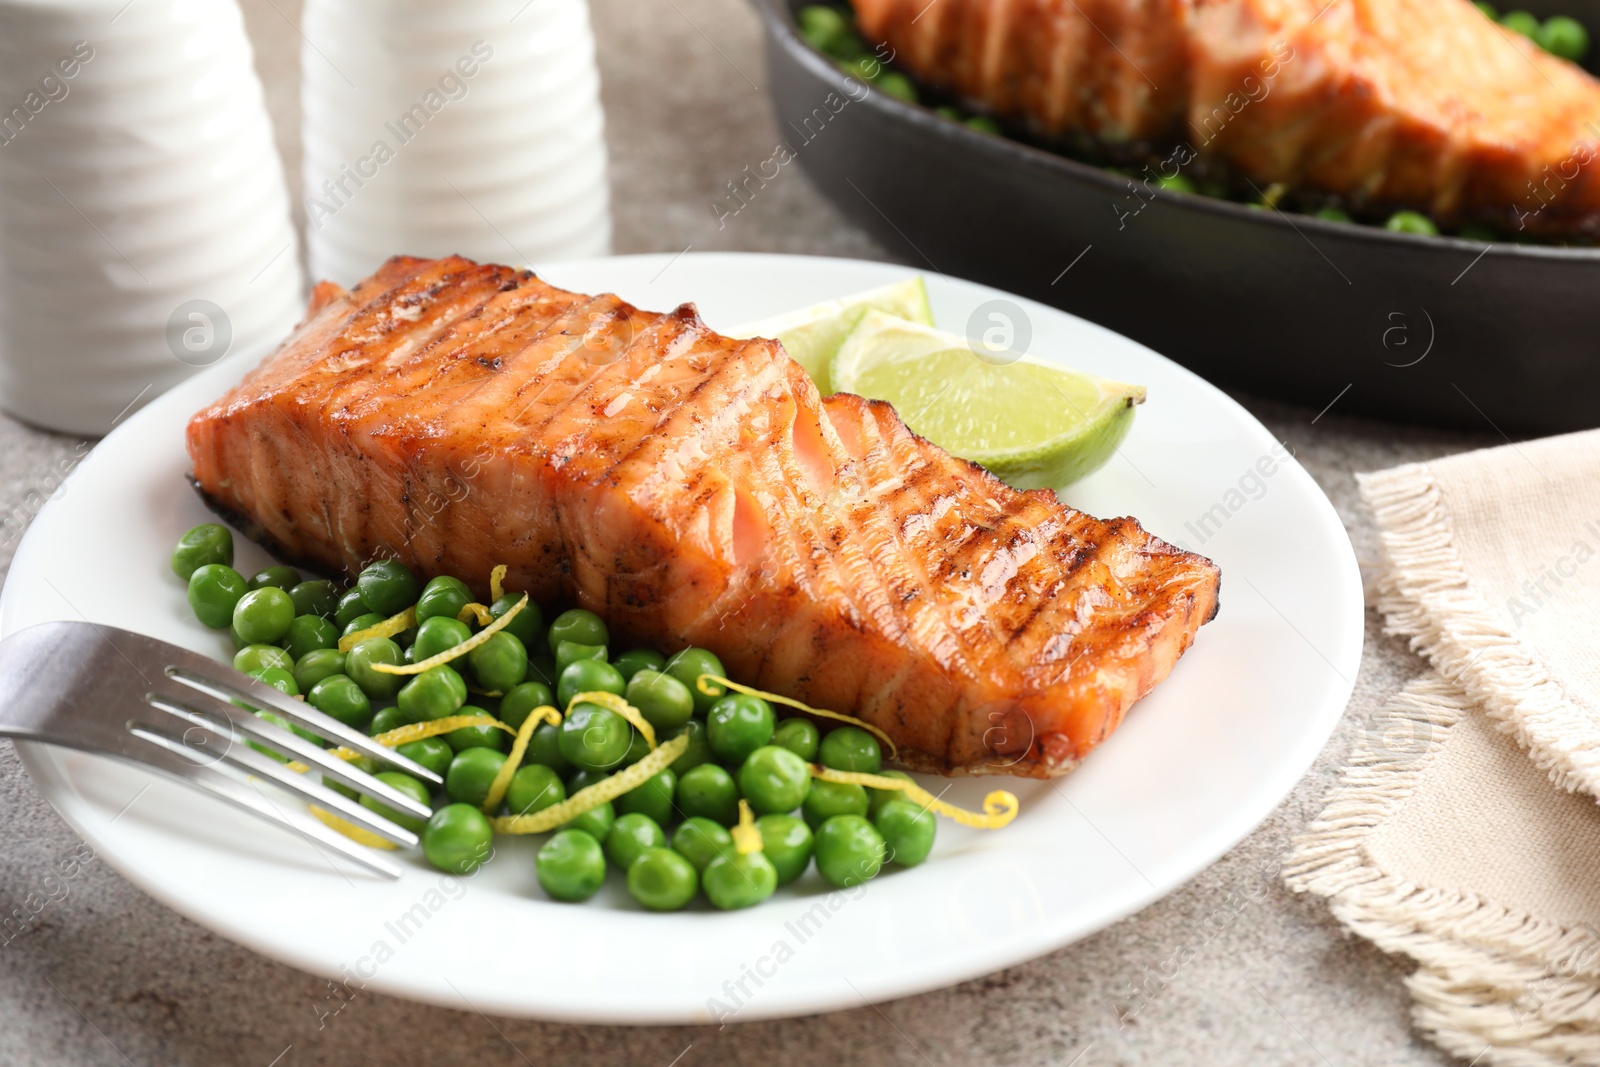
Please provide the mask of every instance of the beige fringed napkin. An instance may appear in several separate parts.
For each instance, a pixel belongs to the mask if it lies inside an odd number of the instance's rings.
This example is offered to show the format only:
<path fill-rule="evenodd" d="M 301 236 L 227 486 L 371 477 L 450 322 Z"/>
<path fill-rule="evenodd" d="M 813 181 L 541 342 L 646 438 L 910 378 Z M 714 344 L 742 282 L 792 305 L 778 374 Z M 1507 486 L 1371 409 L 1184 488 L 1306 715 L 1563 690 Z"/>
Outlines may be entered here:
<path fill-rule="evenodd" d="M 1390 631 L 1406 635 L 1433 667 L 1392 701 L 1363 736 L 1327 808 L 1296 843 L 1285 874 L 1291 888 L 1326 896 L 1341 922 L 1387 950 L 1406 953 L 1420 965 L 1407 981 L 1415 999 L 1414 1020 L 1424 1033 L 1455 1055 L 1486 1065 L 1600 1064 L 1600 519 L 1600 434 L 1599 430 L 1498 448 L 1361 477 L 1361 489 L 1380 526 L 1385 556 L 1377 603 Z"/>

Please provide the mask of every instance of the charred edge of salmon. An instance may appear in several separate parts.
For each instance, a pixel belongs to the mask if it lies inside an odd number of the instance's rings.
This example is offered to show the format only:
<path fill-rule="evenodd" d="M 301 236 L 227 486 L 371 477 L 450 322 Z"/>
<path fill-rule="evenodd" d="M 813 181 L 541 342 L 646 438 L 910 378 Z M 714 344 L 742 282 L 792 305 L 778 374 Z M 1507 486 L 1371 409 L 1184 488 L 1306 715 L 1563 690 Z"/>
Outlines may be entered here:
<path fill-rule="evenodd" d="M 268 551 L 275 559 L 315 576 L 339 582 L 349 582 L 354 576 L 336 570 L 330 570 L 322 562 L 313 560 L 290 551 L 249 515 L 221 502 L 207 492 L 192 472 L 186 473 L 186 478 L 207 509 L 248 539 Z"/>
<path fill-rule="evenodd" d="M 1137 518 L 1127 516 L 1128 521 L 1133 522 L 1151 538 L 1151 547 L 1157 550 L 1170 550 L 1174 555 L 1183 557 L 1209 568 L 1213 575 L 1213 603 L 1211 612 L 1197 625 L 1196 629 L 1214 620 L 1220 611 L 1222 568 L 1211 558 L 1172 544 L 1146 528 Z M 951 454 L 952 459 L 969 469 L 975 475 L 1006 489 L 1012 488 L 976 461 Z M 844 394 L 858 396 L 870 410 L 887 409 L 893 413 L 893 405 L 884 400 L 862 397 L 857 394 Z M 1011 490 L 1025 494 L 1049 494 L 1061 507 L 1067 507 L 1051 489 L 1032 489 L 1028 490 Z M 905 424 L 905 432 L 918 441 L 942 450 L 941 447 Z M 1116 519 L 1103 519 L 1109 523 Z"/>

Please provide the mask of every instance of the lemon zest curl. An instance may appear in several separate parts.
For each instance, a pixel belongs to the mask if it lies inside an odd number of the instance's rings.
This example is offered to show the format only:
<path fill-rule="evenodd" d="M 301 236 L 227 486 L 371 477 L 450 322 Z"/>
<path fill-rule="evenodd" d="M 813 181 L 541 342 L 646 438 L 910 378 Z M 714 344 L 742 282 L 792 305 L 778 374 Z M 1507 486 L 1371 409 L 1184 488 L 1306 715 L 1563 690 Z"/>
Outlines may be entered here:
<path fill-rule="evenodd" d="M 707 680 L 746 695 L 759 697 L 770 702 L 794 708 L 806 714 L 837 721 L 858 727 L 872 734 L 886 747 L 888 759 L 897 758 L 897 747 L 890 737 L 880 728 L 858 718 L 830 710 L 814 708 L 794 699 L 749 687 L 709 673 L 703 673 L 695 680 L 701 693 L 710 696 L 720 695 L 707 685 Z"/>
<path fill-rule="evenodd" d="M 923 789 L 914 782 L 870 773 L 841 771 L 813 764 L 810 769 L 813 777 L 832 782 L 900 792 L 923 808 L 944 816 L 960 824 L 979 829 L 999 829 L 1010 823 L 1020 811 L 1019 799 L 1008 790 L 995 790 L 985 794 L 982 813 L 972 812 L 944 801 Z"/>

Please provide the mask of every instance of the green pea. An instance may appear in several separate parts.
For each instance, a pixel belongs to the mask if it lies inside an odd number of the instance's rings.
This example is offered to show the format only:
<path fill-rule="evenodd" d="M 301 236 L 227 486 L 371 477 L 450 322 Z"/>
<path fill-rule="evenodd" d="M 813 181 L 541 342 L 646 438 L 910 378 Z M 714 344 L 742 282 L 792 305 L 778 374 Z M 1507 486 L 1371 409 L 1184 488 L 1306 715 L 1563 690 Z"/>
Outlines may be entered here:
<path fill-rule="evenodd" d="M 489 691 L 507 692 L 522 681 L 527 671 L 526 649 L 518 638 L 507 632 L 501 631 L 492 635 L 483 643 L 468 653 L 467 659 L 480 687 Z"/>
<path fill-rule="evenodd" d="M 235 669 L 247 674 L 252 674 L 269 668 L 292 669 L 294 661 L 290 654 L 282 648 L 272 644 L 249 644 L 236 652 L 232 662 Z"/>
<path fill-rule="evenodd" d="M 603 663 L 607 661 L 608 650 L 606 645 L 587 645 L 563 640 L 559 645 L 555 658 L 555 666 L 558 678 L 572 663 L 580 661 L 598 661 Z"/>
<path fill-rule="evenodd" d="M 716 702 L 706 715 L 707 739 L 719 759 L 730 765 L 737 766 L 758 748 L 770 743 L 775 730 L 775 720 L 771 705 L 761 698 L 742 694 L 729 694 Z"/>
<path fill-rule="evenodd" d="M 506 758 L 503 754 L 487 748 L 469 748 L 456 753 L 447 769 L 445 777 L 445 793 L 452 801 L 481 806 L 495 777 Z"/>
<path fill-rule="evenodd" d="M 320 648 L 310 650 L 296 661 L 293 670 L 296 682 L 302 692 L 309 692 L 316 684 L 324 678 L 345 673 L 347 656 L 333 648 Z"/>
<path fill-rule="evenodd" d="M 824 767 L 848 772 L 877 773 L 882 765 L 881 751 L 877 740 L 872 734 L 857 727 L 843 726 L 832 730 L 822 738 L 819 750 L 819 760 Z"/>
<path fill-rule="evenodd" d="M 843 73 L 869 83 L 875 82 L 886 70 L 882 62 L 872 55 L 867 54 L 844 58 L 837 64 Z"/>
<path fill-rule="evenodd" d="M 284 639 L 284 646 L 296 660 L 313 650 L 333 648 L 337 645 L 339 635 L 333 623 L 321 616 L 308 614 L 294 617 Z"/>
<path fill-rule="evenodd" d="M 390 706 L 377 710 L 367 728 L 368 735 L 374 737 L 411 724 L 397 706 Z"/>
<path fill-rule="evenodd" d="M 341 637 L 348 637 L 377 625 L 385 621 L 386 617 L 375 612 L 369 612 L 350 621 L 341 631 Z"/>
<path fill-rule="evenodd" d="M 1541 27 L 1540 21 L 1529 12 L 1522 10 L 1514 10 L 1503 15 L 1500 20 L 1501 25 L 1512 31 L 1532 39 L 1536 37 Z"/>
<path fill-rule="evenodd" d="M 694 710 L 693 697 L 688 688 L 678 679 L 650 668 L 641 668 L 627 681 L 624 696 L 628 703 L 639 709 L 644 718 L 659 730 L 672 730 L 684 725 L 692 718 Z"/>
<path fill-rule="evenodd" d="M 754 812 L 758 814 L 791 812 L 801 806 L 811 786 L 811 776 L 808 763 L 787 749 L 772 744 L 757 749 L 740 766 L 737 779 L 740 792 L 749 802 Z"/>
<path fill-rule="evenodd" d="M 707 740 L 704 723 L 698 719 L 693 719 L 680 730 L 674 733 L 673 737 L 685 734 L 689 735 L 690 741 L 682 754 L 669 767 L 680 777 L 692 768 L 713 761 L 715 756 Z"/>
<path fill-rule="evenodd" d="M 550 688 L 541 682 L 531 681 L 510 688 L 502 698 L 498 717 L 515 730 L 519 730 L 531 712 L 540 707 L 555 706 L 555 697 Z"/>
<path fill-rule="evenodd" d="M 236 605 L 248 590 L 245 579 L 225 563 L 203 564 L 190 574 L 187 595 L 188 601 L 196 617 L 203 625 L 216 629 L 230 626 Z"/>
<path fill-rule="evenodd" d="M 410 568 L 396 560 L 382 560 L 369 565 L 358 575 L 357 588 L 364 602 L 375 612 L 387 618 L 416 603 L 422 589 L 421 582 Z"/>
<path fill-rule="evenodd" d="M 369 638 L 356 645 L 346 656 L 346 672 L 373 701 L 392 700 L 406 680 L 406 676 L 380 672 L 375 669 L 376 664 L 398 665 L 403 662 L 403 655 L 398 645 L 386 638 Z"/>
<path fill-rule="evenodd" d="M 687 819 L 679 825 L 672 836 L 672 848 L 689 861 L 697 870 L 703 872 L 712 861 L 725 853 L 735 851 L 731 835 L 726 828 L 711 819 L 696 816 Z"/>
<path fill-rule="evenodd" d="M 962 120 L 962 113 L 958 108 L 947 105 L 941 105 L 933 109 L 940 117 L 950 121 L 959 122 Z"/>
<path fill-rule="evenodd" d="M 820 732 L 817 726 L 809 720 L 801 717 L 789 717 L 778 723 L 772 739 L 773 744 L 787 749 L 809 763 L 815 761 L 819 748 Z"/>
<path fill-rule="evenodd" d="M 1581 61 L 1588 53 L 1590 42 L 1588 33 L 1583 25 L 1573 18 L 1563 15 L 1556 15 L 1545 21 L 1533 39 L 1549 53 L 1574 62 Z"/>
<path fill-rule="evenodd" d="M 430 792 L 426 785 L 412 776 L 397 771 L 380 771 L 374 777 L 405 795 L 425 805 L 431 802 Z M 378 815 L 403 828 L 419 834 L 425 830 L 428 820 L 397 811 L 380 801 L 364 794 L 360 799 L 360 804 Z"/>
<path fill-rule="evenodd" d="M 1314 217 L 1327 221 L 1349 224 L 1354 221 L 1351 215 L 1346 211 L 1336 206 L 1329 205 L 1321 208 L 1314 213 Z"/>
<path fill-rule="evenodd" d="M 908 867 L 918 865 L 926 859 L 933 847 L 936 831 L 936 819 L 932 812 L 907 799 L 891 799 L 881 805 L 871 820 L 886 842 L 888 859 Z"/>
<path fill-rule="evenodd" d="M 733 910 L 754 906 L 771 897 L 778 884 L 777 872 L 771 861 L 761 850 L 743 855 L 735 850 L 718 857 L 707 866 L 702 875 L 702 884 L 708 899 L 714 907 L 724 910 Z"/>
<path fill-rule="evenodd" d="M 642 906 L 653 911 L 673 911 L 681 909 L 693 899 L 698 890 L 699 876 L 694 865 L 677 852 L 664 848 L 651 848 L 641 853 L 627 869 L 627 885 L 631 896 Z"/>
<path fill-rule="evenodd" d="M 1180 173 L 1170 175 L 1159 175 L 1155 180 L 1154 184 L 1160 188 L 1170 191 L 1194 194 L 1198 192 L 1196 185 L 1190 178 Z"/>
<path fill-rule="evenodd" d="M 776 869 L 778 885 L 786 885 L 799 877 L 810 863 L 813 846 L 813 834 L 802 820 L 791 815 L 774 813 L 761 816 L 756 821 L 756 826 L 762 837 L 763 851 Z"/>
<path fill-rule="evenodd" d="M 605 879 L 605 858 L 599 841 L 581 830 L 567 829 L 554 834 L 540 849 L 535 860 L 536 876 L 541 886 L 552 899 L 564 902 L 578 902 L 589 899 L 599 890 Z"/>
<path fill-rule="evenodd" d="M 731 775 L 723 767 L 708 762 L 692 769 L 680 777 L 675 794 L 676 808 L 687 817 L 700 816 L 710 818 L 727 827 L 738 821 L 738 789 Z"/>
<path fill-rule="evenodd" d="M 307 700 L 312 706 L 344 724 L 357 729 L 364 728 L 372 717 L 371 701 L 354 680 L 343 674 L 334 674 L 317 681 L 307 695 Z"/>
<path fill-rule="evenodd" d="M 622 716 L 613 711 L 592 704 L 580 703 L 572 708 L 560 726 L 560 751 L 570 764 L 582 770 L 604 771 L 618 766 L 626 756 L 631 741 L 632 727 Z"/>
<path fill-rule="evenodd" d="M 509 750 L 511 739 L 505 732 L 492 724 L 484 724 L 462 727 L 444 734 L 444 739 L 453 750 L 458 752 L 470 748 L 488 748 L 502 753 Z M 456 713 L 460 715 L 481 714 L 488 715 L 486 711 L 480 707 L 468 705 L 460 708 Z"/>
<path fill-rule="evenodd" d="M 506 800 L 509 811 L 512 815 L 533 814 L 565 801 L 567 796 L 564 784 L 554 770 L 541 764 L 529 764 L 519 768 L 512 778 L 506 794 Z"/>
<path fill-rule="evenodd" d="M 676 821 L 675 800 L 677 775 L 668 767 L 615 800 L 616 810 L 622 814 L 645 814 L 663 827 L 672 825 Z"/>
<path fill-rule="evenodd" d="M 914 83 L 904 74 L 893 71 L 888 71 L 881 74 L 875 82 L 877 88 L 891 96 L 910 103 L 918 103 L 919 96 Z"/>
<path fill-rule="evenodd" d="M 233 543 L 231 531 L 219 524 L 202 524 L 192 528 L 181 537 L 170 558 L 170 565 L 173 573 L 186 582 L 190 580 L 194 572 L 202 566 L 216 564 L 231 566 L 233 559 Z"/>
<path fill-rule="evenodd" d="M 720 658 L 703 648 L 689 647 L 669 657 L 663 672 L 671 675 L 688 687 L 694 699 L 696 712 L 704 716 L 716 701 L 726 693 L 725 687 L 708 682 L 709 694 L 699 688 L 697 682 L 702 673 L 721 678 L 728 678 Z"/>
<path fill-rule="evenodd" d="M 428 770 L 442 777 L 446 773 L 455 753 L 441 737 L 430 737 L 402 744 L 395 748 L 395 752 L 409 759 Z"/>
<path fill-rule="evenodd" d="M 875 876 L 885 861 L 887 849 L 885 839 L 869 821 L 860 815 L 843 814 L 830 817 L 816 829 L 813 850 L 818 870 L 828 882 L 840 888 L 851 888 Z"/>
<path fill-rule="evenodd" d="M 1437 226 L 1429 217 L 1414 211 L 1403 210 L 1393 213 L 1385 223 L 1384 228 L 1392 232 L 1434 236 L 1439 233 Z"/>
<path fill-rule="evenodd" d="M 577 644 L 594 646 L 609 645 L 609 631 L 603 620 L 593 612 L 581 609 L 571 609 L 560 614 L 550 625 L 547 636 L 549 650 L 556 654 L 561 641 L 569 641 Z"/>
<path fill-rule="evenodd" d="M 605 842 L 614 826 L 615 820 L 614 805 L 607 801 L 584 811 L 563 824 L 563 828 L 582 830 L 601 843 Z"/>
<path fill-rule="evenodd" d="M 617 818 L 605 840 L 604 848 L 608 859 L 621 871 L 627 872 L 634 861 L 648 849 L 666 847 L 666 837 L 660 826 L 648 816 L 638 813 L 630 813 Z"/>
<path fill-rule="evenodd" d="M 527 603 L 500 632 L 508 633 L 517 638 L 529 650 L 541 648 L 545 631 L 542 612 L 538 604 L 530 598 Z M 499 619 L 521 600 L 522 593 L 507 593 L 492 603 L 488 609 L 493 619 Z"/>
<path fill-rule="evenodd" d="M 250 676 L 271 686 L 288 696 L 299 696 L 299 690 L 289 670 L 279 667 L 270 667 L 251 672 Z M 296 726 L 295 731 L 320 744 L 322 740 L 317 735 L 302 731 Z"/>
<path fill-rule="evenodd" d="M 272 587 L 287 592 L 301 581 L 301 576 L 293 567 L 274 565 L 259 571 L 249 579 L 250 590 Z"/>
<path fill-rule="evenodd" d="M 992 117 L 985 115 L 978 115 L 967 118 L 963 124 L 969 128 L 982 133 L 996 136 L 1000 136 L 1004 133 L 998 122 Z"/>
<path fill-rule="evenodd" d="M 323 579 L 314 579 L 300 582 L 288 590 L 297 615 L 314 615 L 332 621 L 337 611 L 339 600 L 339 591 L 333 582 Z"/>
<path fill-rule="evenodd" d="M 869 804 L 868 817 L 875 820 L 878 812 L 884 804 L 892 800 L 905 799 L 905 794 L 897 790 L 872 788 L 866 788 Z M 898 779 L 910 782 L 915 780 L 908 774 L 898 770 L 884 770 L 877 772 L 880 776 Z"/>
<path fill-rule="evenodd" d="M 565 709 L 577 694 L 585 692 L 606 692 L 621 696 L 625 694 L 626 684 L 618 671 L 608 663 L 588 659 L 577 661 L 567 666 L 561 673 L 556 692 L 558 706 Z"/>
<path fill-rule="evenodd" d="M 870 808 L 865 790 L 860 785 L 831 782 L 821 779 L 813 781 L 809 792 L 802 806 L 802 814 L 806 823 L 815 831 L 829 818 L 847 814 L 864 817 Z"/>
<path fill-rule="evenodd" d="M 428 860 L 441 870 L 460 875 L 471 874 L 492 855 L 493 830 L 486 815 L 475 806 L 463 803 L 451 803 L 437 810 L 428 821 L 422 834 L 422 848 Z"/>
<path fill-rule="evenodd" d="M 446 664 L 429 669 L 411 677 L 399 691 L 396 698 L 399 707 L 411 722 L 432 721 L 454 715 L 466 704 L 467 692 L 465 681 L 450 665 Z"/>
<path fill-rule="evenodd" d="M 360 595 L 358 590 L 352 589 L 347 592 L 339 599 L 334 618 L 335 624 L 341 628 L 341 633 L 354 620 L 372 612 Z"/>
<path fill-rule="evenodd" d="M 560 741 L 561 733 L 559 728 L 545 721 L 537 727 L 532 734 L 524 757 L 526 762 L 545 765 L 563 775 L 573 768 L 561 751 Z"/>
<path fill-rule="evenodd" d="M 251 643 L 240 636 L 238 632 L 233 628 L 230 621 L 229 628 L 229 632 L 233 647 L 236 652 Z"/>
<path fill-rule="evenodd" d="M 822 5 L 809 5 L 800 9 L 797 15 L 801 36 L 816 49 L 826 54 L 833 55 L 842 47 L 847 46 L 855 35 L 847 17 L 836 8 Z"/>
<path fill-rule="evenodd" d="M 612 661 L 626 681 L 631 681 L 636 674 L 643 670 L 659 671 L 665 666 L 666 658 L 658 652 L 648 649 L 633 649 L 624 653 Z"/>
<path fill-rule="evenodd" d="M 426 659 L 455 647 L 467 641 L 473 635 L 470 627 L 452 617 L 433 616 L 420 623 L 415 640 L 412 645 L 414 659 Z"/>
<path fill-rule="evenodd" d="M 559 676 L 555 658 L 552 654 L 543 652 L 530 654 L 528 669 L 528 680 L 541 682 L 547 686 L 553 691 Z"/>
<path fill-rule="evenodd" d="M 448 576 L 438 576 L 429 580 L 423 589 L 416 603 L 418 622 L 438 617 L 456 620 L 464 607 L 474 599 L 469 588 L 459 579 Z"/>

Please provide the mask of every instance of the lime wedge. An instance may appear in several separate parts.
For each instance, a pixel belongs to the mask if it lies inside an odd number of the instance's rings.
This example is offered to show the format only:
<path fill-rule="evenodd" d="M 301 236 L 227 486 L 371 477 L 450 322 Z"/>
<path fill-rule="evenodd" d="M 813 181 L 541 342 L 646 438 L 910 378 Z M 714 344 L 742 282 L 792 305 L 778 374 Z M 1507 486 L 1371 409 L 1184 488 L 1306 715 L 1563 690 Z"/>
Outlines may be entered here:
<path fill-rule="evenodd" d="M 831 361 L 830 376 L 836 389 L 890 402 L 913 430 L 955 455 L 975 461 L 1017 488 L 1062 487 L 1096 470 L 1112 456 L 1132 425 L 1135 405 L 1145 400 L 1145 388 L 1097 378 L 1031 360 L 916 323 L 873 311 L 865 314 Z"/>
<path fill-rule="evenodd" d="M 870 290 L 741 326 L 728 333 L 734 338 L 767 337 L 778 339 L 791 357 L 803 366 L 824 395 L 834 391 L 829 382 L 828 365 L 840 345 L 868 310 L 876 310 L 913 322 L 932 326 L 933 320 L 923 279 L 919 276 L 906 281 Z"/>

